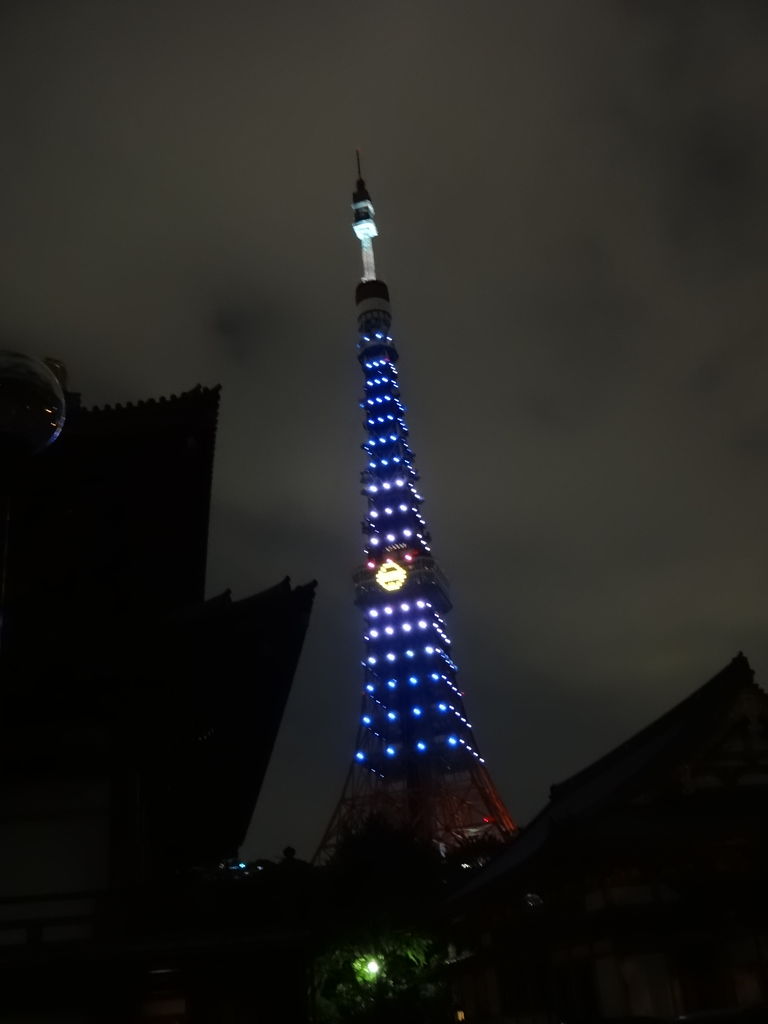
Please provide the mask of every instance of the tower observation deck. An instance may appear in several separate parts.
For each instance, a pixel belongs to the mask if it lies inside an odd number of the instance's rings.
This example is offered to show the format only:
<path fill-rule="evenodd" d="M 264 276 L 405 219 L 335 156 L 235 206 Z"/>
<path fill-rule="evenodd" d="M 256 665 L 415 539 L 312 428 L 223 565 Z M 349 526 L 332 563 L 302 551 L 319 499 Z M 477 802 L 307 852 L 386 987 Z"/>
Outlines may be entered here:
<path fill-rule="evenodd" d="M 360 173 L 358 157 L 358 178 L 353 197 L 353 229 L 362 246 L 363 276 L 356 289 L 358 330 L 357 353 L 364 377 L 363 413 L 366 439 L 362 445 L 367 461 L 361 477 L 367 510 L 362 524 L 365 562 L 354 574 L 355 602 L 364 617 L 364 642 L 362 708 L 354 754 L 341 798 L 318 851 L 318 858 L 328 857 L 341 837 L 358 829 L 370 818 L 382 818 L 446 848 L 489 833 L 503 838 L 517 830 L 490 777 L 465 708 L 444 616 L 451 608 L 448 584 L 433 555 L 401 395 L 387 284 L 376 277 L 372 240 L 378 235 L 371 199 Z"/>

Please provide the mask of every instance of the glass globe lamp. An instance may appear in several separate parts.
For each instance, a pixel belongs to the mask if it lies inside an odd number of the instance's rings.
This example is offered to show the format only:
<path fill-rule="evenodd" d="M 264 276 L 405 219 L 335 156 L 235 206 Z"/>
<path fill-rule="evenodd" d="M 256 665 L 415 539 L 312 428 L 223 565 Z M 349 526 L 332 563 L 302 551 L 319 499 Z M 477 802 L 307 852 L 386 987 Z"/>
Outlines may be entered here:
<path fill-rule="evenodd" d="M 0 350 L 0 456 L 10 458 L 30 456 L 38 453 L 54 442 L 61 432 L 65 418 L 65 401 L 62 387 L 57 377 L 44 362 L 21 353 Z"/>

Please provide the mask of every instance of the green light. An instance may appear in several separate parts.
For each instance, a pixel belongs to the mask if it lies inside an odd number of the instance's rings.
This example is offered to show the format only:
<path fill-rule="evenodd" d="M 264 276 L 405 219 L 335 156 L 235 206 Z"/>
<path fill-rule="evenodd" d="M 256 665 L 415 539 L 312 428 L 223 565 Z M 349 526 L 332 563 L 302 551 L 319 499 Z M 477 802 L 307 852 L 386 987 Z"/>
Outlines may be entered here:
<path fill-rule="evenodd" d="M 376 980 L 382 969 L 380 961 L 375 958 L 369 956 L 357 957 L 353 962 L 352 966 L 358 981 L 362 983 L 370 983 Z"/>

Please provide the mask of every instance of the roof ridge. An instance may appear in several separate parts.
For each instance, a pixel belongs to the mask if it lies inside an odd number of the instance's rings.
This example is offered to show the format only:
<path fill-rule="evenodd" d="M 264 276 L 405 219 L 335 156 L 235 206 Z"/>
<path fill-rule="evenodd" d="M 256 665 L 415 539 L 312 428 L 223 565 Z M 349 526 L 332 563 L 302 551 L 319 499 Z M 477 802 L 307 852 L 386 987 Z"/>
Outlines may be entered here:
<path fill-rule="evenodd" d="M 687 722 L 687 712 L 699 705 L 703 706 L 733 686 L 751 685 L 761 690 L 754 681 L 754 672 L 743 652 L 739 651 L 733 659 L 710 679 L 637 732 L 571 776 L 550 787 L 550 801 L 555 801 L 566 795 L 578 786 L 613 763 L 622 759 L 633 749 L 639 749 L 651 738 L 667 729 L 677 733 Z"/>
<path fill-rule="evenodd" d="M 106 403 L 102 405 L 82 406 L 81 413 L 108 414 L 142 408 L 153 408 L 173 403 L 189 402 L 195 399 L 218 395 L 221 390 L 221 385 L 205 386 L 197 384 L 193 388 L 177 393 L 172 393 L 168 396 L 164 395 L 124 402 Z"/>

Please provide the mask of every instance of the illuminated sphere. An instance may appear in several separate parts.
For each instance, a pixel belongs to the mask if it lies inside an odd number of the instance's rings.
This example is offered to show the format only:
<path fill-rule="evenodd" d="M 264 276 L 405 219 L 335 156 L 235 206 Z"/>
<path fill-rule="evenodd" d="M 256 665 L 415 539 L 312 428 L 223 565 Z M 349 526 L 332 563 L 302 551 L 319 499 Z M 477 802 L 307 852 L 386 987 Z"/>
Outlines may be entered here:
<path fill-rule="evenodd" d="M 65 418 L 65 401 L 61 384 L 50 368 L 41 361 L 21 353 L 0 351 L 0 456 L 12 456 L 35 455 L 59 437 Z"/>

